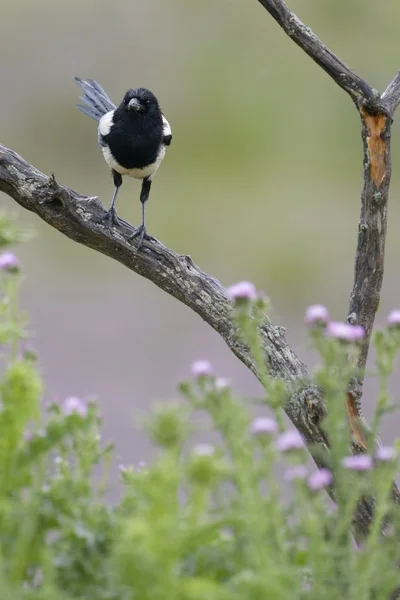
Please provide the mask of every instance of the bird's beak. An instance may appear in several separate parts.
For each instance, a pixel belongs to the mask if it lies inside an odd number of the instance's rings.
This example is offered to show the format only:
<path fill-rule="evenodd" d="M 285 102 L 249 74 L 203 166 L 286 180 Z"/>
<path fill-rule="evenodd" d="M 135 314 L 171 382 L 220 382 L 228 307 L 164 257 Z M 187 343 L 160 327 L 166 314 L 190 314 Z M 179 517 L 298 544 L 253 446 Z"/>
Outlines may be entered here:
<path fill-rule="evenodd" d="M 138 111 L 136 112 L 141 112 L 143 109 L 143 107 L 137 98 L 134 98 L 130 100 L 127 106 L 128 109 Z"/>

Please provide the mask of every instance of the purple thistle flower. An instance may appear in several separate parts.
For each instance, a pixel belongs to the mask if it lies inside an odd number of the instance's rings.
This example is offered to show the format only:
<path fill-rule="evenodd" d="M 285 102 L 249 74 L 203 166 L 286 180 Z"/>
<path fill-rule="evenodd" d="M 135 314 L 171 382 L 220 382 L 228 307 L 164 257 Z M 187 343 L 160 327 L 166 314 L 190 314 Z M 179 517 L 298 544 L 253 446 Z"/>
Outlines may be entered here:
<path fill-rule="evenodd" d="M 307 467 L 304 465 L 295 465 L 295 466 L 288 468 L 285 472 L 285 478 L 287 481 L 291 481 L 297 479 L 305 479 L 307 475 Z"/>
<path fill-rule="evenodd" d="M 395 309 L 390 312 L 387 318 L 387 323 L 389 327 L 395 327 L 400 325 L 400 311 L 399 309 Z"/>
<path fill-rule="evenodd" d="M 206 376 L 211 377 L 214 373 L 213 367 L 209 361 L 205 360 L 199 360 L 194 362 L 191 366 L 191 374 L 195 377 L 202 377 Z"/>
<path fill-rule="evenodd" d="M 253 421 L 250 427 L 250 433 L 253 435 L 262 435 L 266 434 L 268 435 L 273 434 L 277 431 L 278 427 L 276 422 L 274 419 L 267 417 L 256 417 Z"/>
<path fill-rule="evenodd" d="M 333 480 L 332 473 L 327 469 L 321 468 L 310 476 L 308 481 L 308 485 L 311 490 L 316 491 L 325 488 L 331 484 Z"/>
<path fill-rule="evenodd" d="M 312 305 L 307 308 L 305 315 L 305 323 L 310 326 L 319 325 L 326 325 L 329 320 L 329 313 L 327 308 L 323 305 L 315 304 L 317 305 Z"/>
<path fill-rule="evenodd" d="M 330 322 L 327 326 L 326 333 L 329 337 L 333 337 L 342 341 L 347 342 L 357 342 L 361 340 L 365 337 L 365 331 L 363 327 L 359 325 L 353 325 L 348 323 L 338 322 Z"/>
<path fill-rule="evenodd" d="M 359 471 L 370 471 L 373 467 L 373 463 L 372 459 L 369 455 L 365 454 L 359 454 L 357 455 L 344 457 L 341 462 L 344 468 Z"/>
<path fill-rule="evenodd" d="M 62 409 L 65 415 L 69 416 L 75 413 L 83 417 L 87 417 L 87 406 L 84 401 L 83 401 L 77 397 L 68 397 L 63 403 Z"/>
<path fill-rule="evenodd" d="M 257 294 L 256 289 L 253 283 L 247 281 L 243 281 L 235 284 L 227 288 L 227 294 L 230 299 L 234 301 L 255 301 L 257 298 Z"/>
<path fill-rule="evenodd" d="M 382 446 L 377 449 L 375 454 L 376 460 L 384 462 L 392 461 L 395 457 L 396 455 L 395 451 L 393 447 L 386 446 Z"/>
<path fill-rule="evenodd" d="M 9 273 L 16 273 L 20 271 L 22 267 L 22 264 L 14 254 L 10 252 L 7 252 L 0 255 L 0 270 L 3 270 Z"/>
<path fill-rule="evenodd" d="M 276 449 L 281 452 L 286 452 L 288 451 L 302 449 L 304 446 L 303 438 L 297 430 L 292 429 L 286 431 L 279 436 L 276 441 Z"/>
<path fill-rule="evenodd" d="M 218 391 L 222 391 L 228 389 L 230 386 L 230 381 L 227 379 L 220 377 L 215 380 L 215 387 Z"/>
<path fill-rule="evenodd" d="M 127 471 L 127 467 L 123 464 L 119 464 L 118 467 L 120 473 L 122 474 L 126 472 Z"/>

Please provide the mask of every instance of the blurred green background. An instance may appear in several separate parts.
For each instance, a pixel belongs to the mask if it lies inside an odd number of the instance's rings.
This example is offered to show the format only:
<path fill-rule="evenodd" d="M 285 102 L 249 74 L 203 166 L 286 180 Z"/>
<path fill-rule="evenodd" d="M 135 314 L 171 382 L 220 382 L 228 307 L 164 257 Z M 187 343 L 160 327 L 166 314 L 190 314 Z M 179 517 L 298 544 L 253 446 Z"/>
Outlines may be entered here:
<path fill-rule="evenodd" d="M 97 78 L 117 104 L 128 87 L 148 86 L 157 96 L 174 132 L 172 145 L 153 185 L 147 212 L 149 232 L 177 251 L 191 255 L 194 261 L 226 284 L 249 278 L 272 299 L 275 320 L 288 327 L 288 338 L 305 361 L 312 359 L 302 321 L 306 306 L 317 301 L 328 305 L 334 318 L 345 318 L 352 281 L 362 175 L 362 151 L 359 117 L 349 98 L 281 30 L 256 0 L 116 0 L 86 0 L 66 2 L 0 0 L 0 61 L 1 67 L 0 140 L 47 174 L 54 171 L 59 181 L 88 195 L 98 195 L 108 208 L 113 193 L 112 181 L 97 142 L 96 124 L 74 108 L 80 94 L 72 76 Z M 220 375 L 230 377 L 241 393 L 259 393 L 258 384 L 211 329 L 188 309 L 121 265 L 70 241 L 1 194 L 1 206 L 13 211 L 21 222 L 38 233 L 33 241 L 17 250 L 27 269 L 22 301 L 31 318 L 49 399 L 58 400 L 67 395 L 96 395 L 103 408 L 106 436 L 114 438 L 123 461 L 136 461 L 147 457 L 151 447 L 133 427 L 137 410 L 145 411 L 154 399 L 174 396 L 176 381 L 187 373 L 192 360 L 209 357 Z M 350 66 L 381 91 L 400 67 L 399 38 L 400 4 L 387 0 L 290 0 L 290 7 Z M 385 282 L 377 323 L 383 324 L 389 308 L 400 306 L 398 267 L 400 237 L 395 233 L 399 217 L 399 126 L 393 128 L 393 166 Z M 119 214 L 136 225 L 140 221 L 139 182 L 126 179 L 118 199 Z M 398 431 L 391 418 L 383 434 L 389 440 Z M 370 381 L 366 397 L 371 408 L 376 388 Z"/>

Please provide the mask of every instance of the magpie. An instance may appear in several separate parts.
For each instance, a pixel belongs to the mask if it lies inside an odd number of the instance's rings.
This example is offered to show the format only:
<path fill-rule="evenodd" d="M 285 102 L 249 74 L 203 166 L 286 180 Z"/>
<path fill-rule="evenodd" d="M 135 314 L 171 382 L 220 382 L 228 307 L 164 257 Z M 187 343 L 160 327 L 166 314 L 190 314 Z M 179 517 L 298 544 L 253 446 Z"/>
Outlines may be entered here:
<path fill-rule="evenodd" d="M 146 232 L 145 221 L 145 204 L 149 197 L 152 180 L 166 153 L 166 147 L 170 145 L 172 138 L 171 127 L 161 111 L 158 101 L 152 92 L 146 88 L 128 89 L 118 107 L 114 105 L 100 84 L 94 80 L 75 77 L 76 82 L 84 92 L 80 99 L 85 104 L 77 104 L 77 108 L 85 114 L 98 122 L 98 140 L 104 157 L 111 170 L 115 187 L 110 208 L 102 219 L 112 225 L 121 223 L 116 214 L 115 204 L 118 191 L 122 183 L 122 176 L 126 175 L 142 180 L 140 199 L 142 206 L 142 223 L 128 239 L 139 236 L 138 250 L 144 239 L 150 239 Z"/>

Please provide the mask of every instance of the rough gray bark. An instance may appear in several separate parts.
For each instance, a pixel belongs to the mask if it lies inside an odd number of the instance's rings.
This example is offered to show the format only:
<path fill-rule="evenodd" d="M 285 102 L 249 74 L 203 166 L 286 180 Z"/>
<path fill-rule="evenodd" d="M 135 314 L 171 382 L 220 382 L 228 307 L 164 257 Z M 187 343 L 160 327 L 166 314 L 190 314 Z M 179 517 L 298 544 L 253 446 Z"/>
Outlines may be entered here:
<path fill-rule="evenodd" d="M 57 183 L 53 176 L 48 177 L 37 170 L 13 151 L 0 144 L 0 189 L 11 197 L 24 208 L 34 213 L 71 239 L 106 255 L 153 282 L 160 288 L 185 304 L 199 315 L 220 334 L 234 353 L 257 375 L 256 367 L 247 348 L 243 346 L 232 318 L 232 306 L 222 285 L 195 265 L 189 256 L 177 254 L 156 240 L 143 242 L 142 249 L 138 253 L 135 244 L 126 240 L 132 232 L 131 225 L 114 226 L 111 230 L 100 222 L 105 209 L 97 198 L 84 196 Z M 285 340 L 284 328 L 272 325 L 266 318 L 261 331 L 271 374 L 292 383 L 307 377 L 307 369 Z"/>
<path fill-rule="evenodd" d="M 16 153 L 0 145 L 0 190 L 8 194 L 21 206 L 34 213 L 71 239 L 115 259 L 131 270 L 147 278 L 160 288 L 191 308 L 219 333 L 236 356 L 259 377 L 256 366 L 247 347 L 243 345 L 232 317 L 232 308 L 223 286 L 193 263 L 189 256 L 179 255 L 156 241 L 144 241 L 140 254 L 127 239 L 132 232 L 131 226 L 126 224 L 108 229 L 99 222 L 104 213 L 104 208 L 97 198 L 83 196 L 57 183 L 53 176 L 47 177 L 25 161 Z M 355 268 L 355 276 L 348 319 L 365 326 L 367 339 L 356 364 L 363 370 L 367 356 L 370 335 L 379 298 L 383 274 L 388 192 L 390 179 L 390 128 L 393 114 L 400 101 L 400 75 L 396 77 L 381 96 L 334 55 L 288 8 L 282 0 L 258 0 L 289 36 L 350 95 L 361 115 L 364 150 L 364 181 Z M 312 446 L 311 451 L 317 464 L 322 466 L 320 448 L 328 449 L 326 437 L 319 423 L 326 410 L 321 393 L 308 380 L 308 369 L 286 342 L 284 328 L 274 325 L 266 317 L 260 329 L 266 359 L 271 376 L 283 379 L 290 390 L 285 410 L 294 425 Z M 362 418 L 360 403 L 362 387 L 362 376 L 349 392 L 347 407 L 353 434 L 354 451 L 366 450 L 366 443 L 359 422 Z M 360 503 L 355 519 L 356 535 L 361 537 L 367 533 L 373 515 L 374 499 L 365 499 Z M 394 484 L 393 493 L 398 502 L 400 495 Z"/>

